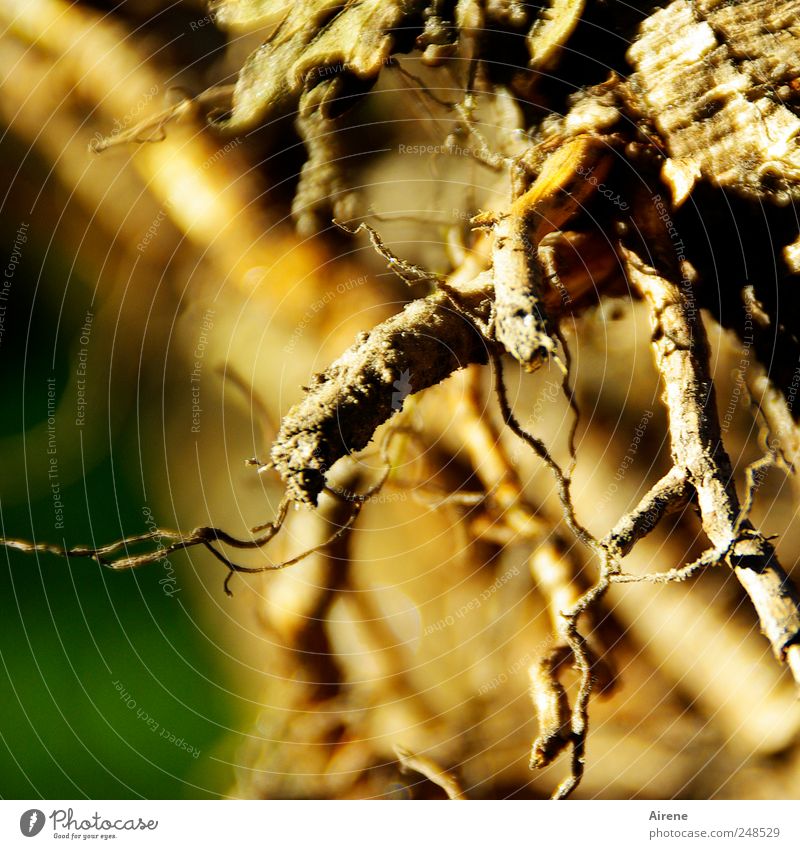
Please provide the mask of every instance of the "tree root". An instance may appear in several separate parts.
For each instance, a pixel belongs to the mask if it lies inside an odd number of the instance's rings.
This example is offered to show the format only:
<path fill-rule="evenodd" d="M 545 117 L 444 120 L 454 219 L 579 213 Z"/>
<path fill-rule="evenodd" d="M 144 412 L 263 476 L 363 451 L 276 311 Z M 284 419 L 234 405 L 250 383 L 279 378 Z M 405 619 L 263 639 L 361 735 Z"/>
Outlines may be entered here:
<path fill-rule="evenodd" d="M 800 595 L 777 559 L 772 545 L 750 522 L 740 505 L 733 480 L 731 465 L 723 444 L 716 408 L 715 392 L 708 365 L 708 345 L 704 327 L 690 294 L 682 293 L 680 287 L 643 262 L 637 254 L 623 246 L 620 251 L 630 281 L 650 306 L 655 358 L 664 382 L 664 400 L 668 409 L 674 469 L 671 475 L 677 480 L 683 474 L 697 500 L 704 531 L 713 545 L 718 559 L 725 559 L 746 591 L 757 611 L 763 632 L 770 642 L 775 657 L 788 665 L 796 682 L 800 685 Z M 684 496 L 677 491 L 664 489 L 660 497 L 676 507 Z"/>
<path fill-rule="evenodd" d="M 403 771 L 416 771 L 444 790 L 450 800 L 464 800 L 468 798 L 464 792 L 456 776 L 445 770 L 431 758 L 415 754 L 400 745 L 396 745 L 394 749 L 402 767 Z"/>
<path fill-rule="evenodd" d="M 359 338 L 358 342 L 322 373 L 315 376 L 306 396 L 284 418 L 272 450 L 272 463 L 286 483 L 288 497 L 294 501 L 314 504 L 325 483 L 325 473 L 341 457 L 362 449 L 370 442 L 376 429 L 402 408 L 403 398 L 439 383 L 455 371 L 473 363 L 485 363 L 491 343 L 479 334 L 462 309 L 454 309 L 446 292 L 439 291 L 423 299 L 413 301 L 401 312 Z M 491 306 L 485 292 L 480 294 L 472 311 L 485 317 Z"/>
<path fill-rule="evenodd" d="M 224 582 L 224 590 L 227 596 L 233 595 L 228 584 L 234 573 L 256 574 L 266 571 L 278 570 L 297 564 L 310 554 L 332 544 L 354 524 L 363 502 L 353 501 L 350 518 L 325 541 L 287 560 L 260 567 L 250 567 L 235 563 L 215 546 L 221 544 L 240 549 L 259 549 L 271 541 L 281 528 L 286 517 L 291 501 L 284 497 L 279 506 L 275 521 L 255 527 L 252 532 L 266 532 L 250 539 L 238 538 L 221 529 L 209 526 L 197 527 L 188 534 L 166 529 L 155 529 L 143 534 L 129 536 L 102 547 L 75 546 L 65 547 L 50 543 L 39 543 L 0 537 L 0 545 L 26 553 L 43 552 L 66 558 L 88 558 L 113 571 L 121 571 L 159 562 L 173 552 L 201 545 L 230 570 Z M 128 553 L 128 548 L 143 543 L 155 543 L 155 550 L 133 555 Z M 121 557 L 114 557 L 122 550 L 126 553 Z"/>

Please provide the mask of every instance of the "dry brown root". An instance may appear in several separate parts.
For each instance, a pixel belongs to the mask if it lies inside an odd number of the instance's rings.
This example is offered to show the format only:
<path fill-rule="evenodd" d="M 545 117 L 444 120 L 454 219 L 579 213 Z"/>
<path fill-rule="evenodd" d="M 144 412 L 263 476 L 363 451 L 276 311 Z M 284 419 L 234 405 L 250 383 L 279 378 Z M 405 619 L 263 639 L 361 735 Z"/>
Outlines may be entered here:
<path fill-rule="evenodd" d="M 431 758 L 415 754 L 399 745 L 395 745 L 395 751 L 404 771 L 414 770 L 444 790 L 450 800 L 464 800 L 468 798 L 464 792 L 456 776 L 445 770 Z"/>
<path fill-rule="evenodd" d="M 494 225 L 494 239 L 492 257 L 492 272 L 495 288 L 496 310 L 495 330 L 498 341 L 528 370 L 535 370 L 542 360 L 555 355 L 558 348 L 554 330 L 543 308 L 545 285 L 538 250 L 543 238 L 561 227 L 580 210 L 583 202 L 595 192 L 594 185 L 584 175 L 596 171 L 595 180 L 601 179 L 610 168 L 609 143 L 599 136 L 581 135 L 566 142 L 548 157 L 531 188 L 515 200 L 508 212 L 501 214 Z"/>
<path fill-rule="evenodd" d="M 264 613 L 263 618 L 268 630 L 274 634 L 287 653 L 292 655 L 288 665 L 297 681 L 296 668 L 303 668 L 303 679 L 312 701 L 320 702 L 336 694 L 341 684 L 341 672 L 338 667 L 325 630 L 326 618 L 339 592 L 346 587 L 349 577 L 354 520 L 352 503 L 334 495 L 329 495 L 323 499 L 313 518 L 313 530 L 308 539 L 313 548 L 303 560 L 306 568 L 316 569 L 314 579 L 304 583 L 303 592 L 284 593 L 285 605 L 280 604 L 279 596 L 280 588 L 270 584 L 271 615 Z M 349 469 L 339 485 L 352 490 L 357 489 L 359 482 L 358 469 Z M 282 573 L 288 580 L 291 573 Z"/>
<path fill-rule="evenodd" d="M 490 343 L 475 329 L 475 320 L 487 320 L 491 307 L 490 291 L 486 288 L 465 294 L 457 309 L 445 293 L 439 292 L 408 304 L 403 311 L 361 336 L 356 343 L 324 372 L 315 376 L 304 398 L 284 418 L 272 449 L 271 462 L 286 483 L 288 497 L 293 501 L 314 504 L 325 483 L 325 474 L 339 458 L 363 448 L 370 442 L 376 429 L 402 407 L 404 398 L 439 383 L 455 371 L 472 363 L 486 363 Z"/>
<path fill-rule="evenodd" d="M 584 0 L 551 0 L 548 7 L 543 7 L 542 11 L 531 27 L 528 36 L 528 44 L 531 57 L 530 66 L 538 70 L 548 70 L 556 65 L 563 45 L 567 40 L 579 21 L 585 6 Z"/>
<path fill-rule="evenodd" d="M 553 459 L 543 443 L 519 426 L 506 396 L 499 356 L 486 331 L 492 327 L 493 311 L 513 307 L 509 337 L 504 344 L 529 370 L 539 365 L 544 355 L 555 352 L 555 342 L 545 324 L 535 329 L 539 301 L 536 290 L 527 304 L 518 304 L 513 295 L 519 288 L 520 262 L 526 271 L 522 279 L 531 283 L 530 262 L 539 267 L 527 234 L 532 229 L 538 239 L 570 218 L 592 187 L 575 169 L 576 164 L 594 163 L 607 152 L 604 142 L 592 137 L 581 137 L 555 153 L 534 185 L 494 227 L 494 265 L 490 274 L 480 274 L 456 287 L 439 280 L 440 291 L 410 305 L 363 337 L 323 374 L 316 376 L 304 399 L 285 417 L 272 450 L 271 463 L 285 481 L 288 499 L 314 504 L 325 485 L 325 474 L 339 458 L 366 447 L 377 428 L 401 407 L 405 396 L 440 382 L 458 368 L 491 359 L 497 379 L 497 395 L 503 420 L 548 465 L 556 479 L 567 525 L 580 541 L 607 560 L 606 553 L 576 518 L 569 491 L 570 479 Z M 572 748 L 570 777 L 555 792 L 560 799 L 569 795 L 580 782 L 584 766 L 589 697 L 601 671 L 605 690 L 613 678 L 578 629 L 578 620 L 597 604 L 608 585 L 607 578 L 590 591 L 574 587 L 575 572 L 569 568 L 543 570 L 545 594 L 550 595 L 556 646 L 567 650 L 580 676 L 580 687 L 567 725 L 554 733 L 552 711 L 541 714 L 542 736 L 534 746 L 533 762 L 543 764 L 571 742 Z M 521 488 L 503 457 L 497 457 L 494 466 L 503 470 L 487 489 L 498 489 L 500 509 L 510 511 L 512 531 L 529 535 L 537 523 L 531 510 L 521 504 Z M 388 250 L 376 232 L 364 224 L 376 249 L 405 281 L 415 282 L 426 277 L 424 270 L 407 265 Z M 549 549 L 531 562 L 535 575 L 544 559 L 549 567 L 561 560 L 566 547 L 550 540 Z M 526 335 L 536 342 L 529 358 L 515 341 Z M 556 676 L 557 665 L 550 668 L 549 695 L 563 688 Z M 536 688 L 533 692 L 537 712 L 553 700 L 547 695 L 538 699 Z M 546 679 L 543 666 L 535 677 L 541 693 Z M 473 438 L 481 431 L 479 425 L 472 430 Z M 481 416 L 471 415 L 468 420 L 474 422 Z M 499 299 L 492 297 L 499 285 Z"/>
<path fill-rule="evenodd" d="M 89 146 L 91 153 L 100 153 L 118 145 L 160 142 L 166 138 L 166 128 L 168 124 L 189 119 L 204 119 L 217 110 L 223 110 L 229 106 L 233 93 L 233 86 L 215 86 L 193 97 L 177 92 L 173 103 L 154 115 L 138 122 L 132 127 L 115 131 L 104 137 L 94 139 Z"/>
<path fill-rule="evenodd" d="M 561 634 L 570 649 L 581 676 L 580 689 L 573 703 L 567 733 L 565 696 L 555 674 L 556 658 L 545 659 L 532 670 L 532 695 L 545 729 L 534 747 L 532 763 L 546 762 L 551 752 L 560 752 L 569 740 L 572 744 L 571 772 L 555 791 L 554 798 L 563 799 L 572 794 L 583 778 L 588 728 L 588 702 L 595 685 L 591 651 L 579 627 L 579 617 L 599 604 L 612 582 L 633 579 L 621 573 L 619 560 L 669 512 L 681 508 L 692 495 L 697 498 L 704 530 L 714 548 L 689 565 L 650 577 L 654 581 L 680 581 L 725 558 L 750 597 L 777 659 L 788 664 L 796 683 L 800 683 L 800 597 L 777 560 L 771 544 L 748 522 L 749 497 L 744 509 L 739 503 L 717 418 L 714 390 L 708 364 L 708 344 L 696 305 L 675 284 L 644 263 L 631 249 L 619 248 L 628 278 L 650 306 L 655 358 L 665 386 L 664 398 L 669 414 L 674 467 L 598 546 L 601 561 L 598 582 L 564 613 Z"/>
<path fill-rule="evenodd" d="M 577 522 L 569 491 L 570 479 L 553 459 L 543 443 L 519 426 L 506 397 L 499 356 L 489 338 L 494 330 L 500 343 L 530 371 L 557 351 L 556 332 L 550 328 L 541 303 L 543 292 L 542 271 L 536 251 L 539 241 L 574 216 L 594 188 L 584 176 L 585 170 L 609 169 L 608 143 L 599 137 L 581 136 L 566 143 L 548 158 L 535 184 L 500 217 L 479 216 L 476 223 L 493 227 L 492 270 L 455 289 L 441 280 L 439 292 L 415 303 L 364 336 L 322 375 L 316 376 L 303 401 L 286 415 L 272 450 L 271 462 L 286 483 L 288 499 L 314 504 L 325 483 L 325 474 L 340 457 L 366 447 L 377 428 L 402 406 L 404 396 L 436 384 L 460 367 L 492 359 L 503 421 L 538 454 L 555 475 L 567 524 L 576 536 L 593 551 L 604 555 L 595 539 Z M 545 592 L 551 594 L 551 613 L 555 620 L 556 646 L 568 649 L 582 680 L 567 731 L 552 732 L 552 716 L 542 714 L 543 741 L 533 762 L 544 763 L 571 741 L 573 747 L 571 777 L 556 791 L 559 796 L 569 795 L 579 782 L 583 771 L 588 702 L 598 668 L 595 656 L 578 630 L 578 618 L 599 600 L 608 582 L 586 593 L 571 590 L 572 572 L 557 569 L 548 573 Z M 532 511 L 520 507 L 521 486 L 505 473 L 490 485 L 498 488 L 500 509 L 510 510 L 515 533 L 533 529 Z M 376 249 L 403 279 L 413 282 L 426 277 L 424 271 L 407 265 L 388 250 L 376 232 L 364 224 Z M 550 695 L 561 687 L 563 707 L 567 698 L 552 666 L 550 670 Z M 559 560 L 565 548 L 557 546 L 544 558 L 549 565 Z M 534 702 L 538 710 L 553 699 L 537 698 L 534 688 Z M 534 678 L 542 686 L 546 679 L 543 666 Z M 531 559 L 535 574 L 542 557 Z M 471 287 L 472 305 L 466 301 Z"/>
<path fill-rule="evenodd" d="M 601 542 L 608 550 L 614 550 L 617 556 L 622 557 L 629 553 L 637 542 L 652 531 L 665 516 L 682 508 L 690 496 L 690 488 L 686 473 L 682 468 L 675 467 L 651 488 L 634 510 L 623 516 L 617 524 Z"/>
<path fill-rule="evenodd" d="M 335 94 L 336 86 L 334 80 L 327 80 L 302 95 L 296 121 L 297 130 L 305 145 L 309 157 L 302 166 L 300 177 L 292 205 L 292 215 L 295 220 L 298 233 L 302 236 L 311 236 L 329 225 L 332 212 L 335 217 L 349 220 L 355 217 L 358 211 L 358 195 L 349 188 L 345 171 L 348 159 L 342 128 L 343 118 L 326 119 L 322 113 L 326 98 Z"/>
<path fill-rule="evenodd" d="M 242 550 L 260 549 L 267 545 L 281 529 L 291 502 L 284 497 L 279 506 L 275 520 L 253 528 L 251 538 L 239 538 L 221 529 L 210 526 L 197 527 L 189 533 L 157 528 L 142 534 L 130 536 L 101 547 L 78 546 L 66 547 L 50 543 L 38 543 L 4 537 L 0 538 L 0 546 L 28 553 L 47 553 L 66 558 L 90 559 L 107 568 L 117 571 L 132 569 L 159 562 L 174 552 L 201 545 L 228 569 L 223 586 L 226 595 L 232 595 L 229 585 L 234 573 L 257 574 L 266 571 L 280 570 L 297 564 L 316 551 L 330 545 L 345 533 L 354 523 L 363 504 L 360 500 L 347 498 L 349 514 L 348 520 L 334 530 L 329 539 L 286 560 L 255 567 L 237 564 L 217 547 L 223 545 Z M 135 548 L 146 543 L 150 550 L 131 555 L 129 548 Z"/>
<path fill-rule="evenodd" d="M 545 599 L 556 639 L 563 624 L 562 611 L 569 610 L 580 600 L 587 588 L 587 582 L 572 547 L 551 518 L 547 517 L 526 498 L 521 481 L 502 444 L 500 436 L 481 405 L 476 384 L 477 372 L 472 372 L 469 384 L 460 391 L 454 403 L 454 418 L 465 449 L 486 491 L 486 501 L 494 532 L 500 540 L 523 540 L 532 546 L 529 568 L 539 590 Z M 603 690 L 610 692 L 614 687 L 615 674 L 602 648 L 596 644 L 595 649 L 600 657 L 596 671 Z M 586 620 L 588 630 L 595 630 L 591 613 Z"/>
<path fill-rule="evenodd" d="M 511 213 L 501 217 L 494 229 L 494 245 L 492 259 L 497 300 L 496 331 L 497 338 L 512 355 L 528 370 L 536 369 L 540 361 L 557 354 L 557 343 L 542 306 L 543 281 L 541 269 L 530 239 L 530 225 L 525 217 Z"/>
<path fill-rule="evenodd" d="M 532 576 L 545 598 L 553 627 L 552 645 L 530 666 L 531 696 L 539 728 L 531 753 L 531 767 L 541 768 L 547 765 L 572 744 L 570 777 L 555 791 L 559 798 L 566 797 L 577 787 L 582 775 L 588 718 L 588 698 L 593 691 L 610 695 L 616 683 L 616 675 L 605 647 L 595 628 L 595 622 L 602 614 L 600 603 L 602 593 L 588 588 L 571 548 L 553 525 L 526 501 L 519 478 L 502 447 L 499 435 L 481 409 L 474 381 L 461 394 L 454 413 L 464 445 L 487 492 L 487 502 L 495 505 L 497 525 L 506 525 L 512 538 L 527 540 L 533 548 L 529 561 Z M 501 379 L 497 387 L 504 420 L 535 449 L 554 470 L 561 487 L 561 498 L 567 520 L 578 537 L 591 548 L 597 545 L 577 522 L 572 511 L 568 481 L 541 444 L 521 429 L 509 409 Z M 574 707 L 570 708 L 565 688 L 559 678 L 571 662 L 580 674 L 580 688 Z M 585 639 L 578 629 L 578 620 L 591 637 Z"/>
<path fill-rule="evenodd" d="M 443 292 L 410 306 L 392 327 L 389 321 L 367 336 L 318 381 L 307 400 L 295 410 L 294 427 L 308 427 L 300 412 L 311 412 L 321 397 L 327 403 L 319 418 L 311 418 L 312 432 L 289 433 L 289 454 L 299 447 L 299 467 L 286 457 L 280 471 L 296 484 L 291 495 L 314 501 L 317 494 L 303 482 L 303 439 L 332 450 L 331 456 L 320 458 L 313 485 L 324 483 L 324 474 L 337 457 L 369 442 L 375 428 L 400 406 L 404 393 L 426 388 L 468 362 L 485 362 L 490 345 L 474 328 L 473 318 L 485 322 L 492 308 L 489 282 L 471 306 Z M 768 621 L 779 622 L 770 635 L 776 654 L 792 659 L 796 651 L 796 598 L 788 588 L 781 596 L 784 574 L 774 561 L 771 546 L 746 523 L 747 508 L 741 509 L 732 490 L 727 458 L 715 448 L 708 464 L 693 465 L 698 440 L 691 431 L 687 443 L 676 450 L 676 467 L 604 541 L 604 547 L 622 556 L 666 514 L 695 493 L 702 500 L 704 486 L 708 490 L 703 520 L 714 548 L 696 563 L 649 579 L 676 581 L 727 555 L 741 581 L 752 580 L 751 595 L 761 597 Z M 630 579 L 616 571 L 612 558 L 604 563 L 599 584 L 584 595 L 573 570 L 558 548 L 544 544 L 531 556 L 531 566 L 546 594 L 555 629 L 568 644 L 582 674 L 581 690 L 571 713 L 558 675 L 561 659 L 569 654 L 561 645 L 535 665 L 533 693 L 542 728 L 533 753 L 537 762 L 551 759 L 570 742 L 574 743 L 572 774 L 557 792 L 563 797 L 574 789 L 581 777 L 587 725 L 587 705 L 596 672 L 586 640 L 578 630 L 578 615 L 590 613 L 610 582 Z M 528 363 L 556 349 L 543 320 L 537 325 L 537 308 L 541 293 L 529 287 L 541 274 L 535 255 L 542 234 L 526 216 L 542 215 L 538 191 L 524 200 L 527 208 L 503 219 L 495 230 L 494 285 L 505 290 L 497 305 L 521 320 L 500 340 L 520 359 Z M 101 549 L 78 548 L 57 553 L 91 558 L 115 568 L 129 568 L 159 559 L 169 550 L 200 544 L 210 548 L 217 541 L 248 548 L 263 544 L 257 540 L 238 540 L 213 528 L 201 528 L 187 535 L 167 531 L 135 538 Z M 688 403 L 697 412 L 713 406 L 713 395 L 703 391 L 711 386 L 703 351 L 699 350 L 698 393 Z M 354 414 L 367 424 L 359 434 L 360 446 L 351 441 L 355 419 L 341 421 L 339 402 L 354 400 Z M 486 486 L 510 516 L 520 502 L 519 493 Z M 112 559 L 123 545 L 154 542 L 157 552 Z M 458 345 L 451 362 L 440 362 L 426 353 L 455 341 Z M 688 371 L 679 364 L 672 375 L 664 364 L 665 379 L 670 387 L 683 387 Z M 511 533 L 520 536 L 536 524 L 522 509 Z M 404 380 L 402 363 L 418 365 L 430 382 L 416 382 L 409 369 Z M 159 114 L 148 129 L 158 133 L 170 115 Z M 349 527 L 357 514 L 357 506 L 346 504 L 345 526 Z M 360 377 L 370 376 L 368 389 L 359 399 Z M 721 517 L 714 513 L 719 499 L 729 499 Z M 56 547 L 26 545 L 26 550 L 56 551 Z M 660 350 L 661 360 L 674 357 L 676 350 Z M 525 334 L 525 320 L 538 331 L 532 336 Z M 240 569 L 225 558 L 221 558 L 231 571 Z M 428 348 L 419 337 L 428 334 Z M 656 325 L 664 332 L 660 313 Z M 294 558 L 270 569 L 298 561 Z M 677 339 L 683 329 L 675 325 Z"/>
<path fill-rule="evenodd" d="M 307 570 L 299 581 L 293 571 L 272 576 L 264 592 L 267 602 L 258 609 L 259 621 L 270 643 L 269 666 L 271 686 L 266 695 L 267 704 L 257 718 L 239 754 L 240 764 L 233 795 L 243 798 L 288 798 L 312 795 L 317 799 L 350 792 L 358 785 L 376 756 L 368 743 L 346 732 L 353 713 L 344 673 L 331 643 L 329 629 L 330 613 L 350 578 L 353 535 L 351 516 L 352 504 L 326 493 L 314 514 L 294 514 L 289 518 L 305 522 L 305 540 L 315 548 L 301 568 Z M 350 467 L 337 482 L 341 488 L 358 489 L 358 470 Z M 380 788 L 364 788 L 357 790 L 367 796 Z M 275 745 L 275 739 L 286 741 L 286 745 Z"/>
<path fill-rule="evenodd" d="M 769 431 L 766 441 L 769 448 L 780 455 L 780 461 L 789 473 L 796 492 L 800 487 L 800 479 L 797 474 L 800 464 L 800 429 L 792 416 L 791 408 L 782 392 L 771 382 L 763 366 L 753 363 L 747 384 L 752 401 L 763 417 Z"/>
<path fill-rule="evenodd" d="M 530 763 L 532 767 L 541 768 L 550 764 L 570 744 L 572 737 L 572 720 L 570 708 L 565 688 L 558 678 L 559 668 L 569 659 L 570 651 L 567 646 L 559 646 L 544 653 L 533 662 L 529 669 L 531 697 L 535 708 L 538 725 L 538 733 L 532 747 Z"/>
<path fill-rule="evenodd" d="M 664 383 L 664 400 L 669 412 L 675 487 L 663 486 L 657 497 L 646 498 L 631 522 L 642 527 L 654 503 L 678 503 L 685 496 L 680 481 L 683 474 L 696 495 L 704 530 L 714 548 L 714 555 L 705 562 L 726 560 L 752 601 L 776 658 L 789 666 L 796 682 L 800 685 L 800 596 L 778 561 L 772 546 L 765 537 L 752 526 L 741 506 L 735 489 L 730 462 L 723 444 L 716 409 L 715 393 L 708 366 L 708 345 L 705 332 L 697 307 L 678 285 L 660 274 L 631 250 L 621 247 L 621 255 L 631 284 L 638 289 L 650 307 L 655 358 Z M 617 548 L 630 538 L 629 522 L 625 533 L 609 542 Z"/>
<path fill-rule="evenodd" d="M 715 548 L 687 566 L 649 577 L 653 581 L 682 581 L 707 566 L 726 559 L 750 597 L 777 659 L 788 664 L 796 683 L 800 684 L 800 597 L 777 560 L 771 544 L 753 528 L 739 504 L 718 423 L 714 390 L 708 364 L 708 344 L 697 308 L 678 286 L 644 263 L 633 251 L 621 246 L 620 252 L 629 280 L 650 305 L 655 358 L 665 386 L 664 398 L 669 414 L 674 467 L 600 543 L 602 555 L 598 582 L 569 610 L 564 612 L 563 633 L 581 674 L 581 686 L 572 706 L 571 725 L 572 758 L 570 774 L 558 787 L 553 798 L 562 799 L 572 794 L 583 778 L 588 727 L 588 702 L 594 686 L 589 648 L 578 626 L 579 617 L 599 603 L 612 583 L 634 579 L 620 571 L 619 560 L 671 510 L 680 508 L 692 494 L 697 498 L 704 530 Z M 551 717 L 552 734 L 542 741 L 541 753 L 551 746 L 557 749 L 565 733 L 560 729 L 563 707 L 553 675 L 544 674 L 539 677 L 543 703 Z"/>

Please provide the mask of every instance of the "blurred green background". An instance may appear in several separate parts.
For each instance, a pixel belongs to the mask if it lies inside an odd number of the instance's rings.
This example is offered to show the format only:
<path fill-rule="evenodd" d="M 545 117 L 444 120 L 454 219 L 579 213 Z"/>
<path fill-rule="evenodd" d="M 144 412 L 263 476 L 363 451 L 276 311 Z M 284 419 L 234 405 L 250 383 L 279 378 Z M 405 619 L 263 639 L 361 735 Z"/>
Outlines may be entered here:
<path fill-rule="evenodd" d="M 48 554 L 30 555 L 0 548 L 3 616 L 0 631 L 0 796 L 7 798 L 200 798 L 225 794 L 233 778 L 226 761 L 227 731 L 236 721 L 226 688 L 220 651 L 194 616 L 188 591 L 165 594 L 163 565 L 115 574 L 87 560 L 67 561 Z M 58 396 L 67 390 L 69 371 L 75 368 L 74 352 L 91 298 L 87 281 L 76 280 L 69 259 L 43 241 L 49 233 L 36 224 L 36 209 L 24 220 L 34 222 L 12 281 L 0 354 L 0 392 L 5 413 L 0 420 L 0 529 L 5 536 L 77 545 L 93 541 L 98 544 L 147 529 L 142 506 L 147 504 L 133 452 L 138 452 L 137 415 L 127 415 L 85 474 L 72 467 L 67 443 L 81 440 L 75 423 L 59 415 L 56 426 L 62 482 L 60 496 L 64 506 L 64 531 L 56 529 L 52 490 L 39 482 L 27 503 L 15 496 L 10 504 L 3 492 L 20 489 L 19 470 L 40 468 L 47 462 L 46 442 L 35 426 L 47 422 L 47 380 L 53 376 Z M 6 214 L 0 233 L 5 268 L 20 221 Z M 94 326 L 90 351 L 99 355 L 102 327 Z M 180 590 L 182 554 L 170 557 Z M 7 140 L 0 148 L 2 159 L 12 144 Z"/>

